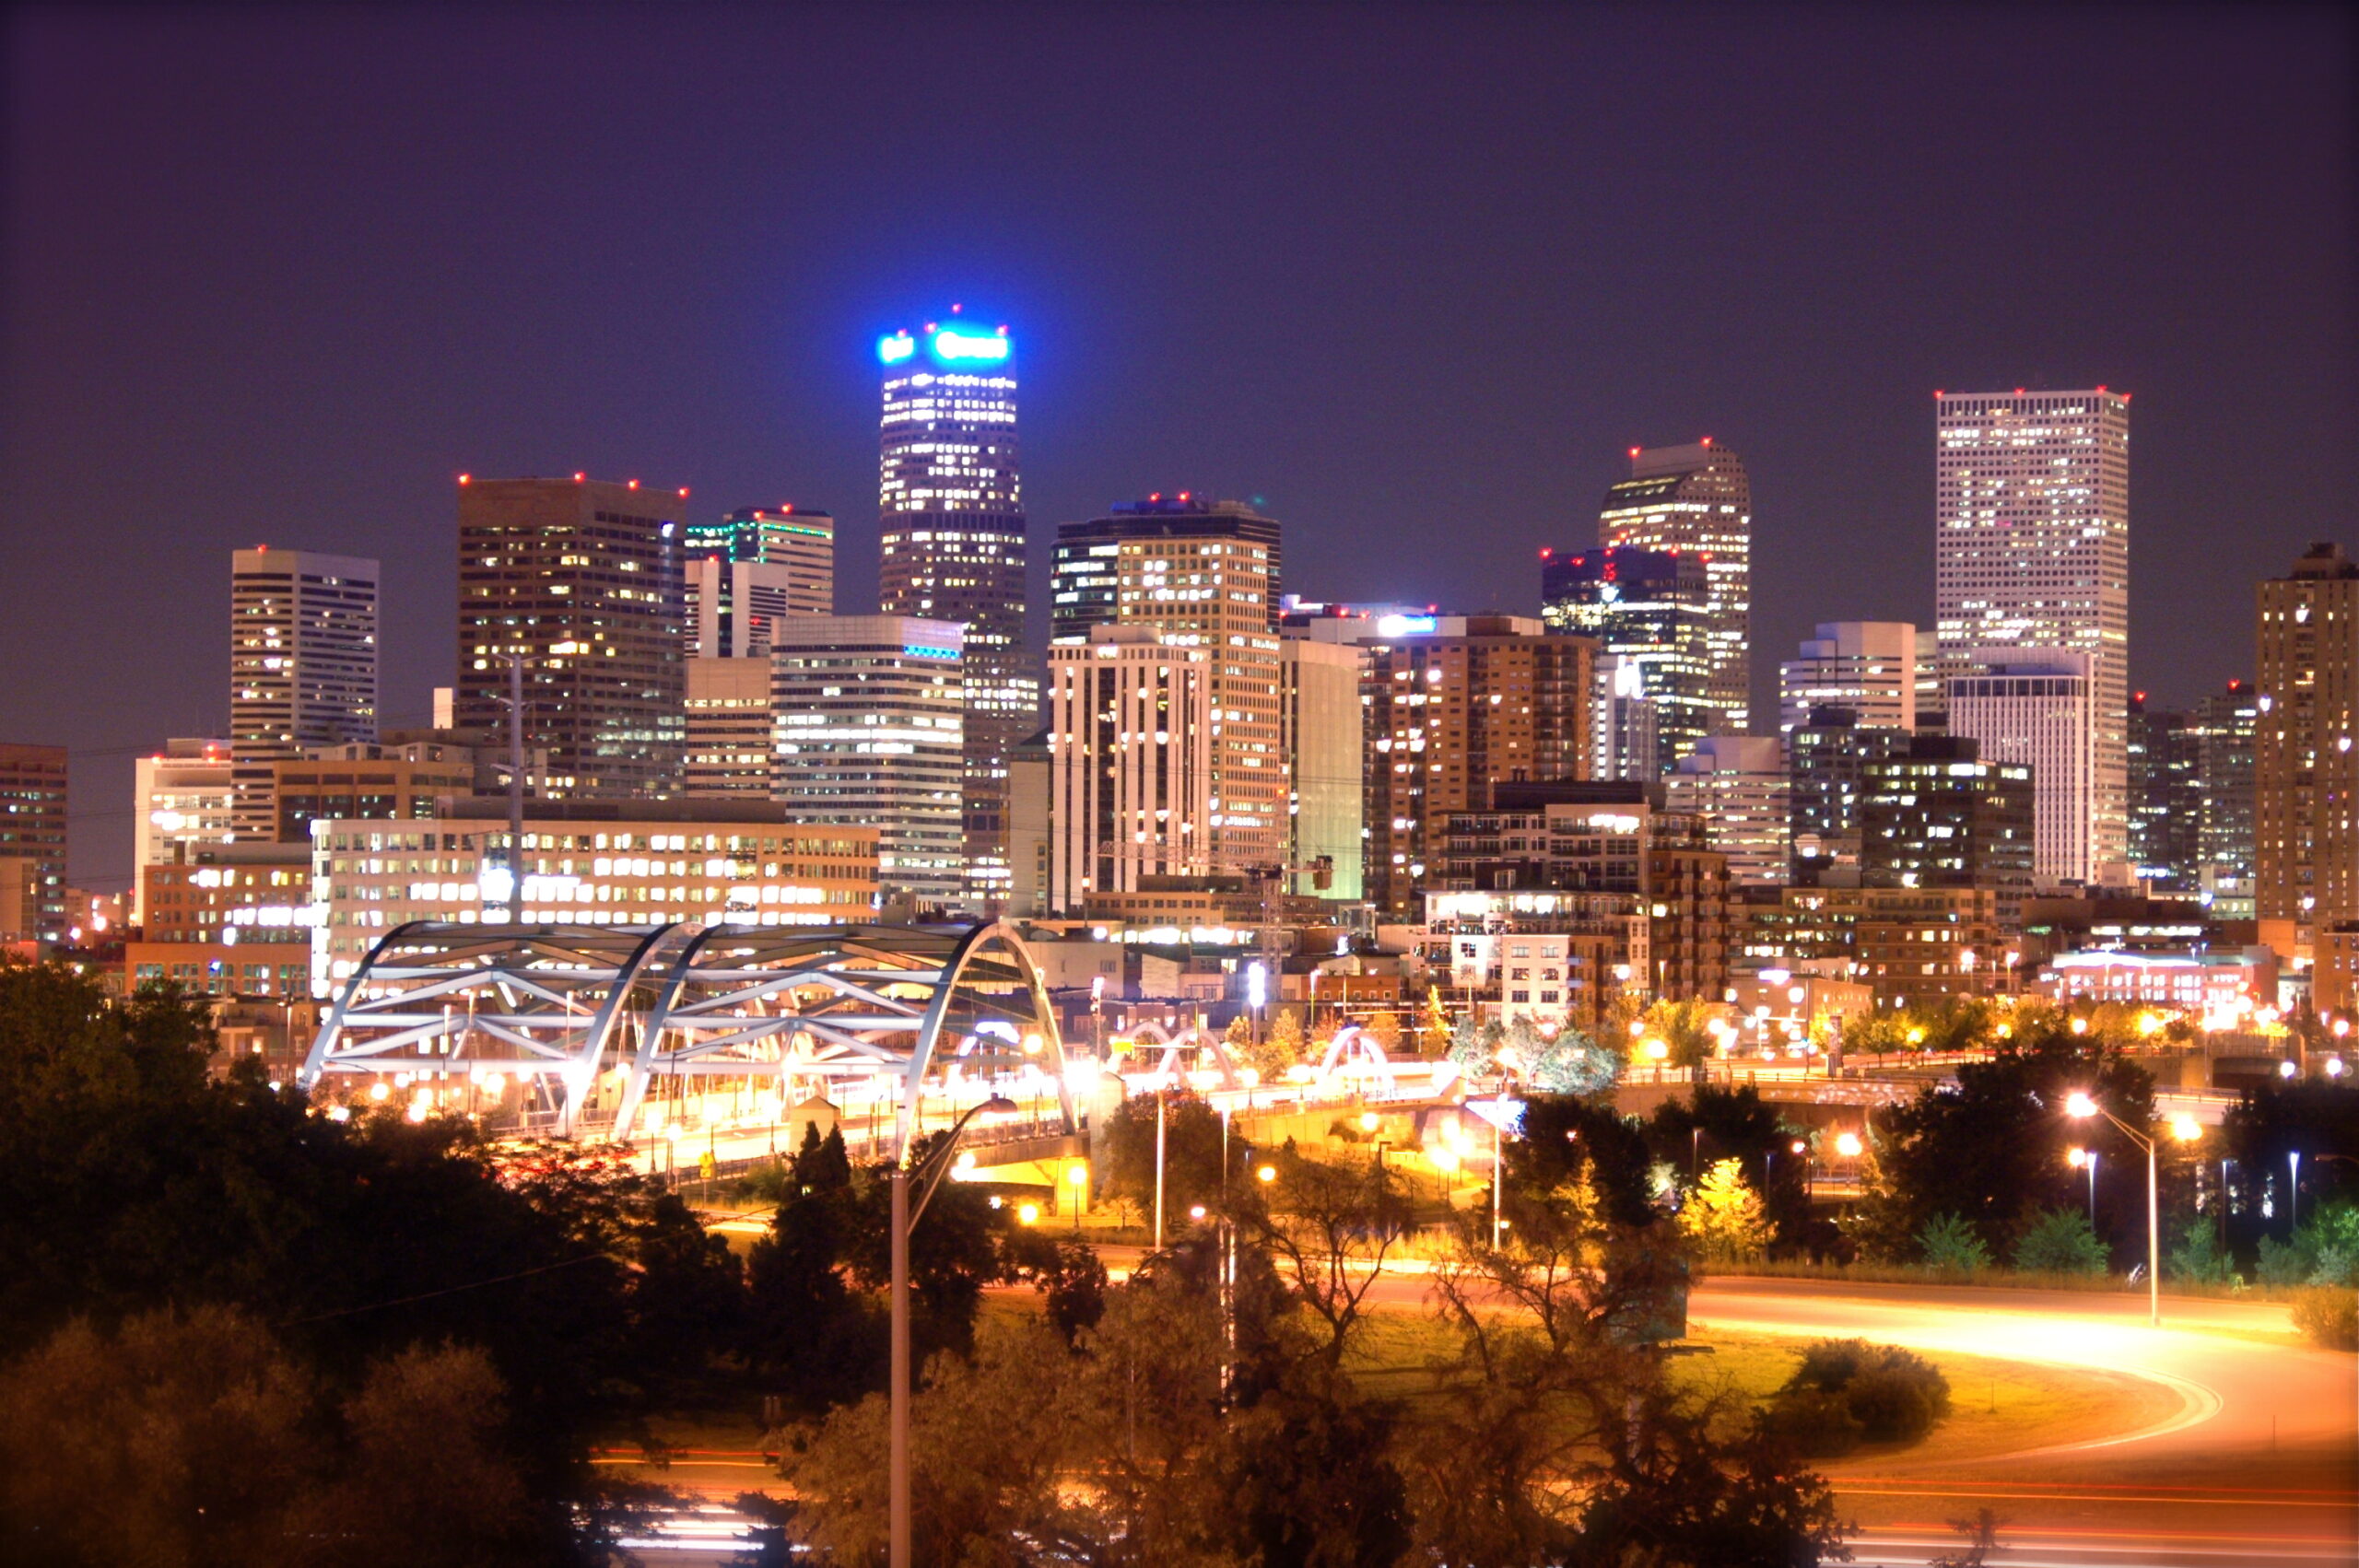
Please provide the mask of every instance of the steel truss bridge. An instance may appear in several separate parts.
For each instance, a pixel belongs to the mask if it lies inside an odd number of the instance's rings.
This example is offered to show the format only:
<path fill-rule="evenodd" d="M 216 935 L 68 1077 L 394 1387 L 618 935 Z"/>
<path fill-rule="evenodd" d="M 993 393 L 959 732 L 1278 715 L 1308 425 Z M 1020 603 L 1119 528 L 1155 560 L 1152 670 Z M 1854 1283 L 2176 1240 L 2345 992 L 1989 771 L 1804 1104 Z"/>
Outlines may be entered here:
<path fill-rule="evenodd" d="M 432 1083 L 511 1079 L 555 1113 L 556 1132 L 569 1137 L 598 1123 L 617 1142 L 630 1138 L 653 1085 L 666 1080 L 772 1080 L 781 1095 L 795 1082 L 821 1094 L 851 1082 L 889 1083 L 897 1103 L 896 1146 L 906 1141 L 922 1093 L 957 1093 L 1032 1068 L 1054 1081 L 1067 1131 L 1077 1129 L 1057 1018 L 1039 970 L 1011 925 L 800 928 L 675 924 L 641 928 L 413 922 L 389 931 L 343 988 L 298 1077 L 307 1090 L 339 1076 Z"/>

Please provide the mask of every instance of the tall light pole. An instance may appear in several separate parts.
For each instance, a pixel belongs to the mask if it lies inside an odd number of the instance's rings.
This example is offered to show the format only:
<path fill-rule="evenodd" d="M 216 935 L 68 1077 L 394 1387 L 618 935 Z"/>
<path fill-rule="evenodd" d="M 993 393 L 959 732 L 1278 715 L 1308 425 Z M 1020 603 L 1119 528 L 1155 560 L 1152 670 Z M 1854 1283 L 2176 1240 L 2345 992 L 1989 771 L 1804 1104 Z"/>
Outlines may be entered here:
<path fill-rule="evenodd" d="M 907 1164 L 905 1149 L 889 1172 L 891 1235 L 890 1340 L 890 1449 L 888 1488 L 888 1568 L 910 1568 L 911 1523 L 910 1442 L 910 1235 L 949 1166 L 954 1149 L 968 1122 L 983 1111 L 1006 1112 L 1019 1108 L 1013 1102 L 996 1094 L 962 1115 L 926 1159 L 922 1169 L 913 1173 Z M 921 1176 L 921 1186 L 913 1211 L 909 1198 L 911 1175 Z"/>
<path fill-rule="evenodd" d="M 2160 1327 L 2159 1293 L 2159 1221 L 2156 1141 L 2114 1116 L 2084 1092 L 2075 1092 L 2067 1096 L 2066 1113 L 2076 1119 L 2100 1115 L 2144 1150 L 2148 1162 L 2147 1175 L 2150 1307 L 2150 1326 Z M 2201 1129 L 2191 1117 L 2183 1114 L 2174 1117 L 2169 1125 L 2172 1138 L 2181 1142 L 2192 1141 L 2201 1135 Z"/>
<path fill-rule="evenodd" d="M 2094 1231 L 2096 1217 L 2095 1194 L 2098 1155 L 2097 1152 L 2075 1147 L 2068 1153 L 2068 1163 L 2076 1168 L 2085 1167 L 2088 1176 L 2089 1192 L 2089 1219 Z"/>

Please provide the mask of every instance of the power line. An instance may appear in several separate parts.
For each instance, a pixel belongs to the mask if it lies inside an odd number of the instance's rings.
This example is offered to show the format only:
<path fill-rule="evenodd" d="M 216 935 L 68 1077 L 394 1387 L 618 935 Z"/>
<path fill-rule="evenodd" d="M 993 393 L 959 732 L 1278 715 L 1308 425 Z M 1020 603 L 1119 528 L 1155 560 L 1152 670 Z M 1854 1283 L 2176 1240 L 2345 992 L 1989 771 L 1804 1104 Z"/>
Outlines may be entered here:
<path fill-rule="evenodd" d="M 590 1253 L 564 1261 L 417 1294 L 284 1321 L 280 1327 L 292 1327 L 393 1307 L 474 1290 L 567 1268 L 606 1257 L 604 1253 Z"/>

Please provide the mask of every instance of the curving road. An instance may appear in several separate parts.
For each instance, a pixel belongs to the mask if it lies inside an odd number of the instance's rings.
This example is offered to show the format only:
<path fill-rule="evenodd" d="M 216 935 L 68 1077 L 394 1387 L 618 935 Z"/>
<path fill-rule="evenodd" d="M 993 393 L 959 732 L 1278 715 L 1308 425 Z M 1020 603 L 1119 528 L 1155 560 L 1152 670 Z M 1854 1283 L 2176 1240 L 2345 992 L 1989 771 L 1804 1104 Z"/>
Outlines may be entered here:
<path fill-rule="evenodd" d="M 2359 1562 L 2359 1359 L 2300 1345 L 2283 1305 L 2165 1299 L 2163 1328 L 2149 1328 L 2142 1295 L 1878 1285 L 1760 1279 L 1711 1279 L 1690 1297 L 1690 1322 L 1709 1328 L 1784 1334 L 1855 1336 L 1920 1349 L 2108 1371 L 2151 1381 L 2175 1398 L 2137 1429 L 1972 1459 L 1910 1465 L 1896 1457 L 1830 1469 L 1846 1512 L 1868 1522 L 1854 1548 L 1861 1563 L 1915 1564 L 1958 1545 L 1944 1522 L 1989 1505 L 2009 1521 L 1995 1564 L 2305 1565 Z"/>

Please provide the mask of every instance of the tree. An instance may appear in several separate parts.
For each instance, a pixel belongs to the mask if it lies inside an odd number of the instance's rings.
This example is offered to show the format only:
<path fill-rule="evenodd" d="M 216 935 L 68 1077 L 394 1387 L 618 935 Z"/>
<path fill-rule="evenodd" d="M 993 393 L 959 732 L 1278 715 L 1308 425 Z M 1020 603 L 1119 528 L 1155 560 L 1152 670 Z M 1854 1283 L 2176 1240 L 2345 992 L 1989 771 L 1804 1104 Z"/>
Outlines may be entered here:
<path fill-rule="evenodd" d="M 1865 1168 L 1866 1192 L 1858 1214 L 1860 1240 L 1873 1252 L 1896 1261 L 1912 1252 L 1911 1241 L 1936 1213 L 1960 1216 L 1990 1249 L 2007 1243 L 2029 1211 L 2071 1207 L 2086 1195 L 2083 1176 L 2066 1162 L 2065 1150 L 2078 1143 L 2101 1147 L 2100 1186 L 2116 1193 L 2111 1213 L 2143 1216 L 2143 1153 L 2104 1123 L 2077 1121 L 2062 1114 L 2069 1094 L 2084 1091 L 2134 1129 L 2152 1126 L 2152 1079 L 2131 1061 L 2036 1014 L 2019 1017 L 2014 1036 L 1999 1043 L 1991 1060 L 1961 1063 L 1954 1086 L 1929 1085 L 1909 1102 L 1877 1113 L 1877 1157 Z M 2124 1246 L 2141 1239 L 2125 1233 L 2106 1239 Z M 2185 1165 L 2166 1164 L 2166 1176 L 2175 1177 Z"/>
<path fill-rule="evenodd" d="M 1644 1227 L 1658 1217 L 1651 1182 L 1651 1155 L 1637 1124 L 1618 1115 L 1609 1104 L 1569 1095 L 1533 1094 L 1526 1098 L 1519 1136 L 1503 1147 L 1506 1184 L 1503 1197 L 1505 1216 L 1518 1226 L 1528 1222 L 1527 1206 L 1546 1203 L 1570 1182 L 1585 1179 L 1593 1185 L 1602 1215 L 1613 1223 L 1633 1228 Z"/>
<path fill-rule="evenodd" d="M 2032 1214 L 2016 1242 L 2013 1256 L 2013 1267 L 2024 1271 L 2096 1275 L 2105 1273 L 2108 1266 L 2107 1251 L 2083 1211 L 2076 1210 L 2041 1210 Z"/>
<path fill-rule="evenodd" d="M 1239 1184 L 1232 1201 L 1233 1218 L 1251 1245 L 1267 1255 L 1297 1303 L 1307 1310 L 1321 1330 L 1314 1353 L 1332 1372 L 1340 1368 L 1347 1344 L 1362 1323 L 1367 1297 L 1383 1272 L 1387 1258 L 1407 1237 L 1410 1208 L 1394 1174 L 1379 1159 L 1332 1164 L 1305 1156 L 1289 1145 L 1267 1157 L 1275 1179 Z"/>
<path fill-rule="evenodd" d="M 1105 1132 L 1106 1163 L 1100 1187 L 1104 1194 L 1144 1212 L 1151 1208 L 1156 1191 L 1157 1107 L 1163 1108 L 1163 1172 L 1167 1224 L 1194 1205 L 1217 1203 L 1224 1184 L 1222 1173 L 1224 1136 L 1221 1117 L 1202 1096 L 1186 1090 L 1167 1090 L 1126 1098 L 1108 1116 Z"/>
<path fill-rule="evenodd" d="M 1657 1159 L 1699 1176 L 1705 1163 L 1733 1156 L 1745 1180 L 1761 1195 L 1763 1211 L 1775 1228 L 1774 1244 L 1782 1249 L 1824 1243 L 1813 1232 L 1807 1186 L 1807 1160 L 1791 1153 L 1791 1146 L 1802 1134 L 1749 1084 L 1729 1089 L 1704 1082 L 1696 1084 L 1686 1100 L 1668 1099 L 1658 1106 L 1647 1129 L 1648 1142 Z"/>
<path fill-rule="evenodd" d="M 1564 1094 L 1597 1094 L 1611 1090 L 1623 1066 L 1617 1054 L 1604 1050 L 1594 1039 L 1568 1024 L 1551 1035 L 1543 1035 L 1526 1020 L 1518 1019 L 1508 1031 L 1508 1047 L 1524 1063 L 1523 1075 L 1533 1089 L 1543 1093 Z"/>
<path fill-rule="evenodd" d="M 1696 1072 L 1712 1055 L 1716 1042 L 1709 1024 L 1719 1016 L 1718 1009 L 1707 1002 L 1692 999 L 1658 1000 L 1638 1016 L 1643 1034 L 1633 1036 L 1634 1046 L 1641 1039 L 1661 1039 L 1668 1048 L 1665 1063 L 1673 1068 Z"/>
<path fill-rule="evenodd" d="M 302 1462 L 314 1389 L 311 1380 L 252 1319 L 229 1308 L 137 1315 L 111 1335 L 80 1319 L 71 1322 L 0 1376 L 0 1557 L 16 1563 L 180 1562 L 197 1567 L 276 1561 L 283 1553 L 284 1501 L 311 1480 Z"/>
<path fill-rule="evenodd" d="M 1485 1073 L 1493 1070 L 1499 1048 L 1505 1042 L 1505 1030 L 1496 1020 L 1482 1020 L 1471 1012 L 1461 1016 L 1451 1031 L 1446 1057 L 1464 1072 Z"/>
<path fill-rule="evenodd" d="M 1220 1493 L 1238 1519 L 1240 1556 L 1265 1568 L 1390 1568 L 1412 1544 L 1402 1479 L 1390 1456 L 1395 1414 L 1390 1405 L 1357 1398 L 1342 1379 L 1296 1377 L 1234 1418 L 1220 1466 Z"/>
<path fill-rule="evenodd" d="M 1389 1058 L 1399 1056 L 1401 1048 L 1402 1031 L 1399 1015 L 1388 1009 L 1380 1009 L 1370 1015 L 1362 1028 Z"/>
<path fill-rule="evenodd" d="M 1680 1227 L 1708 1260 L 1724 1263 L 1750 1261 L 1765 1254 L 1772 1234 L 1757 1194 L 1744 1182 L 1738 1160 L 1731 1158 L 1713 1163 L 1689 1195 L 1679 1213 Z"/>

